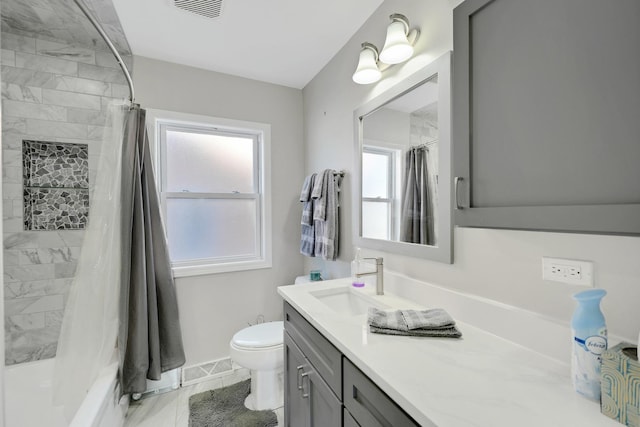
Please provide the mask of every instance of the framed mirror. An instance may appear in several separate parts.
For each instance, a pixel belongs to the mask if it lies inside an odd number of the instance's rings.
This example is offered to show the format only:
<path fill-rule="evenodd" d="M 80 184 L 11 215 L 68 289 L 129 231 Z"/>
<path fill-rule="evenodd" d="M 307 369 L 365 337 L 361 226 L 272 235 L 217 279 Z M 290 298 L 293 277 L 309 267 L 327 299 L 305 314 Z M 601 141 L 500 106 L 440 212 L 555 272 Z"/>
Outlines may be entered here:
<path fill-rule="evenodd" d="M 359 246 L 452 264 L 451 143 L 451 54 L 450 51 L 354 111 L 356 155 L 354 203 L 355 243 Z"/>

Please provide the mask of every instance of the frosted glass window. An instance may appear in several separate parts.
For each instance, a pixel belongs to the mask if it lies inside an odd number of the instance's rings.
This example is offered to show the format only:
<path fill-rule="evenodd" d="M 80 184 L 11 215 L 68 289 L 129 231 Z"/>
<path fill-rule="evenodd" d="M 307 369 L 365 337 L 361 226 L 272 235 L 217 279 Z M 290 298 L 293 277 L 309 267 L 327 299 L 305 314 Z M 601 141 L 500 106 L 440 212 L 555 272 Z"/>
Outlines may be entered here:
<path fill-rule="evenodd" d="M 366 238 L 389 240 L 390 238 L 390 221 L 389 204 L 382 202 L 365 202 L 362 203 L 362 236 Z"/>
<path fill-rule="evenodd" d="M 271 267 L 269 173 L 269 153 L 270 125 L 160 111 L 153 111 L 151 121 L 154 125 L 150 131 L 154 138 L 158 163 L 156 168 L 170 257 L 174 275 L 178 277 Z"/>
<path fill-rule="evenodd" d="M 256 199 L 201 199 L 185 198 L 167 200 L 167 219 L 168 237 L 171 259 L 175 261 L 229 257 L 247 257 L 255 254 L 257 245 L 256 236 L 257 227 L 256 220 Z"/>
<path fill-rule="evenodd" d="M 166 132 L 166 191 L 173 192 L 180 192 L 184 191 L 195 192 L 226 193 L 231 192 L 250 193 L 255 191 L 255 161 L 254 157 L 255 139 L 251 137 L 219 134 L 199 133 L 169 129 Z"/>
<path fill-rule="evenodd" d="M 362 157 L 362 197 L 367 198 L 389 198 L 390 161 L 390 154 L 382 153 L 363 152 Z"/>

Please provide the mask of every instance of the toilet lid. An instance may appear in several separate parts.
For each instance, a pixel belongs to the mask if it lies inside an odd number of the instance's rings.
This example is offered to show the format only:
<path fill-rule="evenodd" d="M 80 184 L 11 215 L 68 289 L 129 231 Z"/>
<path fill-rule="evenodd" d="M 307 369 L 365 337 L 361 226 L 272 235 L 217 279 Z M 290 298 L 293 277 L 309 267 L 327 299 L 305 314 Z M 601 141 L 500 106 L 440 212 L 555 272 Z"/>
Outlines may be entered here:
<path fill-rule="evenodd" d="M 241 330 L 234 335 L 232 341 L 236 346 L 256 348 L 269 347 L 283 344 L 283 330 L 284 326 L 282 321 L 276 321 L 274 322 L 268 322 L 251 326 Z"/>

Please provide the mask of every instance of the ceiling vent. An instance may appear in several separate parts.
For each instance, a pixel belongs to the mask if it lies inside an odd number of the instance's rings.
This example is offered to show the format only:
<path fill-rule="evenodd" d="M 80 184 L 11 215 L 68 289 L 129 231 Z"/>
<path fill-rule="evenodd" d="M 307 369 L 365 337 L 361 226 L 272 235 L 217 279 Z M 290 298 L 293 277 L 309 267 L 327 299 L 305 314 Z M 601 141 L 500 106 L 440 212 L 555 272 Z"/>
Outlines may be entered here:
<path fill-rule="evenodd" d="M 195 14 L 209 18 L 217 18 L 220 16 L 222 7 L 222 0 L 173 0 L 173 4 L 178 8 Z"/>

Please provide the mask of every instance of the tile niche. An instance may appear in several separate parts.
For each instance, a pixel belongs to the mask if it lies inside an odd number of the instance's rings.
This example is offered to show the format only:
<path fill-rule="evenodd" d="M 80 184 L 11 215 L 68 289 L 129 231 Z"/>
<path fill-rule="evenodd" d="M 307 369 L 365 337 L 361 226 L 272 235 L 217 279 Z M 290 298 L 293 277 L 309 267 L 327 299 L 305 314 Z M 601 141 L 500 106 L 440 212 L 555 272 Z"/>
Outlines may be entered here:
<path fill-rule="evenodd" d="M 24 230 L 80 230 L 85 228 L 89 211 L 89 178 L 88 145 L 67 143 L 27 140 L 23 140 L 22 152 L 23 158 Z"/>

